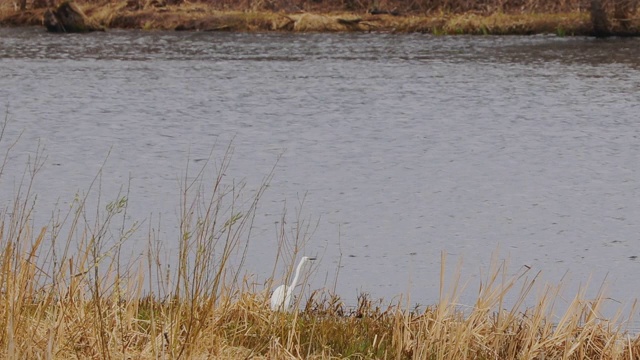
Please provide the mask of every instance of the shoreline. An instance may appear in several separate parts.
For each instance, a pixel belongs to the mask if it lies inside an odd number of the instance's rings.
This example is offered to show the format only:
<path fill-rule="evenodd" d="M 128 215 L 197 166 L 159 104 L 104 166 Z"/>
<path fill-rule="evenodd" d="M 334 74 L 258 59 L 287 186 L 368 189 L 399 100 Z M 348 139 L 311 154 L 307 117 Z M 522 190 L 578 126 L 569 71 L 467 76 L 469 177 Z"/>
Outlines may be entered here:
<path fill-rule="evenodd" d="M 110 3 L 103 6 L 85 4 L 80 6 L 90 20 L 108 29 L 128 29 L 151 30 L 260 32 L 373 32 L 396 33 L 428 33 L 436 35 L 523 35 L 554 34 L 560 36 L 593 36 L 591 20 L 588 12 L 507 14 L 503 13 L 478 14 L 474 13 L 441 13 L 430 15 L 407 15 L 342 12 L 317 13 L 303 12 L 290 13 L 263 11 L 220 11 L 204 4 L 154 7 L 131 9 L 126 2 Z M 0 11 L 0 27 L 42 26 L 42 20 L 46 8 L 21 11 Z M 629 35 L 640 33 L 640 27 L 629 28 Z"/>

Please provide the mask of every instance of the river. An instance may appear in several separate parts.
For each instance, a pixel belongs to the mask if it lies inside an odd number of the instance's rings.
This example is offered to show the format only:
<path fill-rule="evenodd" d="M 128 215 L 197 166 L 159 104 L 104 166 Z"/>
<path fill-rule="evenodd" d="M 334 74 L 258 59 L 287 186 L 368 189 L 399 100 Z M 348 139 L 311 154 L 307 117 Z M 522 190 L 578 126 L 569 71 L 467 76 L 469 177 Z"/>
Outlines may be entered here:
<path fill-rule="evenodd" d="M 462 279 L 470 279 L 471 302 L 481 274 L 490 264 L 492 251 L 509 260 L 509 274 L 529 266 L 545 282 L 563 281 L 571 291 L 590 280 L 594 293 L 605 278 L 613 302 L 626 304 L 639 296 L 640 216 L 640 45 L 639 39 L 597 39 L 547 36 L 505 37 L 437 36 L 418 34 L 273 34 L 119 31 L 80 35 L 51 35 L 38 28 L 0 29 L 0 104 L 10 114 L 6 140 L 21 135 L 2 179 L 3 205 L 9 204 L 29 155 L 34 156 L 39 143 L 47 157 L 34 185 L 38 206 L 33 222 L 45 225 L 54 207 L 64 207 L 90 185 L 105 159 L 101 191 L 108 199 L 130 184 L 128 216 L 148 223 L 161 214 L 163 229 L 158 237 L 168 250 L 175 246 L 181 182 L 186 166 L 198 167 L 213 149 L 217 160 L 231 141 L 234 151 L 227 178 L 244 179 L 254 189 L 275 165 L 275 174 L 258 210 L 246 266 L 258 283 L 271 274 L 277 242 L 276 224 L 285 206 L 290 217 L 302 205 L 302 217 L 317 226 L 303 252 L 320 257 L 308 288 L 332 288 L 337 266 L 341 266 L 335 291 L 352 304 L 360 291 L 389 300 L 401 294 L 410 294 L 410 303 L 437 303 L 441 252 L 447 252 L 450 272 L 458 258 L 463 260 Z M 133 238 L 134 252 L 143 252 L 146 230 Z"/>

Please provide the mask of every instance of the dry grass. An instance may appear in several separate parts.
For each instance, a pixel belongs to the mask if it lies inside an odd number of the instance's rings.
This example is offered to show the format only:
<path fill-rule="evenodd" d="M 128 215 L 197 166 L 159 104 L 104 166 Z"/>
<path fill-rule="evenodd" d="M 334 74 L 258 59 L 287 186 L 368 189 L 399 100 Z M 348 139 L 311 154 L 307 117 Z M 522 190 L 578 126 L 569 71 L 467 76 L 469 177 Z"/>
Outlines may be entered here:
<path fill-rule="evenodd" d="M 198 1 L 188 0 L 129 0 L 133 1 L 141 1 L 143 6 L 150 4 L 154 6 L 174 5 L 203 6 L 221 11 L 270 12 L 297 13 L 303 12 L 324 13 L 341 13 L 345 12 L 362 14 L 374 10 L 391 12 L 403 15 L 421 15 L 437 13 L 467 13 L 471 12 L 487 14 L 499 12 L 506 13 L 558 13 L 580 11 L 588 11 L 590 4 L 585 0 L 563 0 L 559 1 L 549 0 L 477 0 L 473 1 L 465 0 L 439 0 L 419 1 L 391 0 L 316 0 L 312 1 L 296 0 L 202 0 Z M 86 3 L 105 3 L 100 1 L 85 0 Z"/>
<path fill-rule="evenodd" d="M 563 33 L 568 34 L 588 34 L 591 30 L 591 26 L 588 14 L 580 13 L 558 14 L 547 14 L 509 15 L 502 13 L 497 13 L 486 16 L 482 16 L 471 14 L 453 16 L 446 21 L 439 30 L 448 34 L 496 34 L 501 35 L 505 34 L 524 35 L 538 34 L 542 33 L 555 34 Z"/>
<path fill-rule="evenodd" d="M 218 31 L 285 31 L 308 32 L 345 32 L 352 31 L 417 32 L 440 34 L 533 34 L 546 33 L 564 35 L 589 35 L 594 32 L 589 18 L 588 5 L 582 1 L 512 1 L 488 0 L 481 2 L 447 1 L 412 2 L 331 0 L 314 2 L 271 1 L 263 0 L 200 2 L 184 2 L 177 0 L 116 0 L 99 2 L 78 1 L 91 20 L 109 28 Z M 44 9 L 18 11 L 5 0 L 1 0 L 0 25 L 40 25 Z M 640 17 L 635 13 L 628 18 L 617 21 L 611 12 L 613 31 L 631 35 L 640 33 Z"/>
<path fill-rule="evenodd" d="M 251 225 L 259 201 L 272 175 L 249 197 L 241 184 L 226 183 L 222 175 L 229 169 L 230 149 L 216 165 L 212 180 L 207 178 L 207 165 L 193 174 L 187 168 L 182 186 L 179 250 L 174 266 L 163 265 L 155 229 L 149 224 L 147 256 L 125 262 L 120 255 L 130 241 L 140 241 L 141 224 L 127 221 L 127 191 L 92 212 L 85 208 L 90 196 L 79 196 L 69 213 L 56 214 L 48 226 L 36 227 L 31 219 L 34 205 L 31 182 L 44 162 L 40 151 L 32 160 L 13 207 L 0 213 L 0 359 L 211 359 L 303 359 L 365 358 L 369 359 L 640 359 L 640 337 L 627 335 L 620 326 L 630 318 L 602 319 L 598 312 L 605 300 L 602 292 L 589 300 L 580 289 L 559 316 L 554 309 L 561 299 L 558 286 L 536 287 L 537 276 L 525 268 L 510 276 L 506 266 L 496 258 L 479 288 L 475 303 L 461 308 L 459 297 L 462 287 L 458 274 L 446 285 L 444 279 L 446 256 L 441 257 L 440 302 L 422 309 L 411 309 L 399 302 L 388 304 L 361 295 L 355 308 L 345 306 L 340 298 L 322 290 L 313 293 L 299 308 L 303 310 L 288 313 L 270 311 L 268 303 L 270 281 L 258 287 L 251 285 L 242 268 Z M 279 260 L 293 264 L 314 225 L 295 213 L 297 227 L 290 232 L 281 228 Z M 534 306 L 526 308 L 522 305 L 537 290 L 539 294 Z M 11 144 L 1 137 L 0 145 L 10 153 Z M 100 175 L 90 187 L 99 187 Z M 0 165 L 0 176 L 7 160 Z"/>

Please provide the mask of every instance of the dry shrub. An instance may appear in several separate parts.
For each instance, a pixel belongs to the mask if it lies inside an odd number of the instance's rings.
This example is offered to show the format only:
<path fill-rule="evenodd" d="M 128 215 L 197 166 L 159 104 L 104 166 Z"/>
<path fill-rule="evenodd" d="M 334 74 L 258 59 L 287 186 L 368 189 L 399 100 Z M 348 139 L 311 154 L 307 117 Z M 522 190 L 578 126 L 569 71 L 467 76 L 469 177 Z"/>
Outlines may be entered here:
<path fill-rule="evenodd" d="M 125 11 L 127 4 L 126 2 L 110 2 L 103 6 L 90 5 L 83 8 L 86 15 L 90 17 L 93 21 L 106 26 L 110 26 L 113 22 L 115 17 L 121 12 Z"/>
<path fill-rule="evenodd" d="M 44 9 L 36 9 L 38 10 L 16 11 L 6 11 L 0 12 L 0 25 L 9 26 L 42 26 L 42 21 L 43 15 L 45 11 Z"/>
<path fill-rule="evenodd" d="M 532 0 L 482 0 L 478 1 L 456 0 L 403 1 L 399 0 L 313 0 L 309 1 L 295 0 L 207 0 L 191 2 L 184 2 L 180 0 L 114 0 L 108 1 L 79 0 L 78 3 L 83 6 L 88 14 L 87 8 L 98 8 L 120 14 L 123 6 L 130 10 L 150 9 L 159 12 L 178 12 L 182 8 L 201 7 L 208 11 L 241 12 L 263 12 L 297 14 L 305 12 L 328 14 L 347 12 L 363 14 L 369 12 L 382 14 L 386 13 L 405 16 L 433 16 L 469 13 L 484 15 L 500 13 L 509 14 L 554 14 L 574 12 L 588 12 L 590 8 L 589 0 L 564 0 L 560 1 L 546 0 L 542 1 Z M 617 19 L 621 27 L 628 27 L 632 17 L 638 10 L 632 1 L 618 1 L 615 6 L 606 4 L 609 15 Z M 326 19 L 304 19 L 305 24 L 300 27 L 313 29 L 326 28 L 330 31 L 344 28 Z M 118 24 L 134 24 L 147 23 L 143 20 L 113 20 Z M 2 12 L 4 19 L 16 10 L 4 5 Z M 158 25 L 164 28 L 173 28 L 167 25 Z M 100 18 L 110 17 L 103 14 Z M 109 23 L 112 21 L 105 21 L 101 24 Z M 14 23 L 20 19 L 13 19 Z M 263 29 L 262 25 L 257 28 Z"/>
<path fill-rule="evenodd" d="M 295 0 L 247 0 L 243 1 L 223 0 L 205 0 L 200 2 L 222 10 L 278 11 L 291 12 L 301 11 L 325 13 L 348 11 L 363 13 L 372 10 L 394 11 L 403 14 L 431 14 L 439 12 L 456 13 L 476 12 L 485 14 L 495 12 L 518 13 L 548 13 L 582 11 L 587 11 L 589 7 L 588 0 L 564 0 L 560 1 L 546 0 L 541 1 L 537 0 L 481 0 L 477 1 L 459 0 L 422 0 L 413 1 L 391 0 L 313 0 L 309 1 Z"/>

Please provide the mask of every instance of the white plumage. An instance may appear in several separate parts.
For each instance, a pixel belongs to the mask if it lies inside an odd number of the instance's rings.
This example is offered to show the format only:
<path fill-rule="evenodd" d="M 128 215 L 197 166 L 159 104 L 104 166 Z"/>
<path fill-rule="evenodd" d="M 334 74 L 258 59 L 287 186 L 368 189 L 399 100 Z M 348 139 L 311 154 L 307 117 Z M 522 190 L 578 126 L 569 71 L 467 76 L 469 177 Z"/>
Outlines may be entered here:
<path fill-rule="evenodd" d="M 292 294 L 293 290 L 296 286 L 299 279 L 301 269 L 306 262 L 311 260 L 315 260 L 315 258 L 308 257 L 304 256 L 301 260 L 297 267 L 293 280 L 290 286 L 284 285 L 284 284 L 277 287 L 273 292 L 271 298 L 271 309 L 274 311 L 290 311 L 292 306 Z"/>

